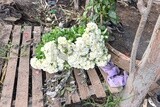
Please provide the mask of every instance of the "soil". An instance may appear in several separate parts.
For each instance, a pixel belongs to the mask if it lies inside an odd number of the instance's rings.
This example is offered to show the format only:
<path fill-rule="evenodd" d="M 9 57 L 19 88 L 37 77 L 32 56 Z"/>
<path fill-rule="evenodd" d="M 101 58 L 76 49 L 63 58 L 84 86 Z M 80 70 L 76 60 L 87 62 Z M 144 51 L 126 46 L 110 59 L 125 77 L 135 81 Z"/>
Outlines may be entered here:
<path fill-rule="evenodd" d="M 118 33 L 114 32 L 115 41 L 109 43 L 113 46 L 113 47 L 123 53 L 128 56 L 130 56 L 131 51 L 132 47 L 132 45 L 136 32 L 137 28 L 139 24 L 140 18 L 140 14 L 138 10 L 138 9 L 129 6 L 125 7 L 124 5 L 118 4 L 117 5 L 117 11 L 118 15 L 120 18 L 120 22 L 123 24 L 124 32 L 120 34 L 121 33 Z M 153 29 L 157 19 L 158 19 L 158 15 L 160 14 L 160 6 L 157 4 L 153 4 L 151 11 L 149 15 L 147 23 L 142 36 L 141 39 L 139 46 L 137 55 L 137 59 L 141 59 L 143 54 L 149 43 L 149 41 L 151 37 Z"/>

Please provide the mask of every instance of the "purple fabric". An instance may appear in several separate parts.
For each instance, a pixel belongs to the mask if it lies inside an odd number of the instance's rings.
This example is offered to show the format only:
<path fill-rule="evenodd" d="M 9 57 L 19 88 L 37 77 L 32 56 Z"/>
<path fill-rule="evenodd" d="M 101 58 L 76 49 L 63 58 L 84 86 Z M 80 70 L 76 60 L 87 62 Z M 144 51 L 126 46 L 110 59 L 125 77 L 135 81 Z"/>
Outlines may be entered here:
<path fill-rule="evenodd" d="M 125 86 L 127 81 L 128 76 L 127 73 L 124 73 L 124 75 L 118 75 L 114 77 L 109 77 L 109 75 L 107 79 L 109 84 L 111 87 L 118 87 Z"/>
<path fill-rule="evenodd" d="M 104 72 L 108 74 L 107 80 L 110 86 L 113 87 L 118 87 L 125 86 L 127 81 L 128 76 L 127 72 L 125 72 L 124 70 L 123 75 L 118 75 L 120 72 L 119 68 L 112 63 L 114 62 L 110 62 L 105 66 L 100 68 L 104 71 Z"/>
<path fill-rule="evenodd" d="M 117 66 L 114 65 L 113 62 L 109 62 L 106 66 L 102 67 L 101 67 L 103 71 L 109 75 L 109 77 L 111 77 L 117 75 L 120 71 Z"/>

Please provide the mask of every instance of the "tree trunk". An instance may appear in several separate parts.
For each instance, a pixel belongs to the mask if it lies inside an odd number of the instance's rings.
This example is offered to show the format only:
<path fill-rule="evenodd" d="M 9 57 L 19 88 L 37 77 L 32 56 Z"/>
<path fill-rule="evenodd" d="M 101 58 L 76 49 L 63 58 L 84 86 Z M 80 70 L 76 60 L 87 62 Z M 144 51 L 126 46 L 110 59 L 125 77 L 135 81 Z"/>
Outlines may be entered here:
<path fill-rule="evenodd" d="M 122 97 L 123 101 L 120 103 L 120 107 L 139 107 L 142 102 L 142 101 L 146 95 L 153 82 L 155 82 L 155 81 L 157 77 L 160 72 L 160 37 L 160 15 L 155 26 L 150 42 L 147 48 L 144 56 L 143 57 L 142 61 L 140 63 L 139 68 L 135 71 L 137 72 L 131 72 L 128 79 L 127 84 L 123 92 L 122 93 Z"/>

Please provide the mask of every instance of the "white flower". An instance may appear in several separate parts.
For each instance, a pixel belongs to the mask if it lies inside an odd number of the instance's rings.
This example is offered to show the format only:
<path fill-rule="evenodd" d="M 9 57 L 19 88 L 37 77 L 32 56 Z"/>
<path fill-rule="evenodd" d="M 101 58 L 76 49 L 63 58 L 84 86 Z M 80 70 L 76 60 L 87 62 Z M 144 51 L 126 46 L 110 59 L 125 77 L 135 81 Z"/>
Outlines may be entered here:
<path fill-rule="evenodd" d="M 65 37 L 59 37 L 58 40 L 58 44 L 63 44 L 64 45 L 68 43 Z"/>
<path fill-rule="evenodd" d="M 95 31 L 96 36 L 97 35 L 101 35 L 101 31 L 102 30 L 98 29 L 96 30 Z"/>
<path fill-rule="evenodd" d="M 70 66 L 75 68 L 89 70 L 87 69 L 94 68 L 95 65 L 99 66 L 103 66 L 107 64 L 109 61 L 111 57 L 111 55 L 108 55 L 108 51 L 106 47 L 105 47 L 103 35 L 101 35 L 101 31 L 95 23 L 91 22 L 89 23 L 88 23 L 85 31 L 82 35 L 82 37 L 78 37 L 74 43 L 72 43 L 64 37 L 59 37 L 58 40 L 58 44 L 54 41 L 47 42 L 41 49 L 45 56 L 45 58 L 43 59 L 32 58 L 30 64 L 31 62 L 31 66 L 36 69 L 42 69 L 47 72 L 52 73 L 54 73 L 63 70 L 65 66 L 63 65 L 67 63 L 70 65 Z"/>
<path fill-rule="evenodd" d="M 94 52 L 90 52 L 89 57 L 90 60 L 94 60 L 97 56 L 98 58 L 97 53 L 95 50 Z"/>
<path fill-rule="evenodd" d="M 30 62 L 31 66 L 35 69 L 40 69 L 42 64 L 42 61 L 38 60 L 36 57 L 32 57 L 34 58 L 31 58 Z"/>
<path fill-rule="evenodd" d="M 98 29 L 98 27 L 96 23 L 92 22 L 91 22 L 87 24 L 86 32 L 90 32 L 90 31 Z"/>
<path fill-rule="evenodd" d="M 98 67 L 99 66 L 105 66 L 107 63 L 107 61 L 100 61 L 96 63 Z"/>

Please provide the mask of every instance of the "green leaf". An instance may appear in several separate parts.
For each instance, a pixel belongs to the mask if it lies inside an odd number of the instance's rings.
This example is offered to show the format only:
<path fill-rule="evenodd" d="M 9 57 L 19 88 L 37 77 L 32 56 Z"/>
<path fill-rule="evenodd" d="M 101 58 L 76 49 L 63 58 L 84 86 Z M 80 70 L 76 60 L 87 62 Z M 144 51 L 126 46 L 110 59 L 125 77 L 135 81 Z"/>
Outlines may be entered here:
<path fill-rule="evenodd" d="M 114 19 L 117 19 L 117 16 L 115 11 L 111 10 L 110 10 L 108 14 L 110 15 L 108 16 Z"/>
<path fill-rule="evenodd" d="M 65 92 L 65 89 L 62 89 L 60 93 L 60 96 L 63 96 Z"/>
<path fill-rule="evenodd" d="M 115 24 L 117 24 L 119 22 L 115 19 L 111 19 L 113 18 L 109 19 Z"/>
<path fill-rule="evenodd" d="M 95 5 L 94 10 L 96 13 L 100 13 L 98 11 L 98 7 L 96 6 Z"/>
<path fill-rule="evenodd" d="M 99 15 L 98 14 L 94 14 L 96 15 L 93 15 L 93 21 L 96 21 L 98 19 Z"/>
<path fill-rule="evenodd" d="M 52 14 L 56 14 L 57 11 L 55 10 L 50 10 L 49 13 Z"/>

